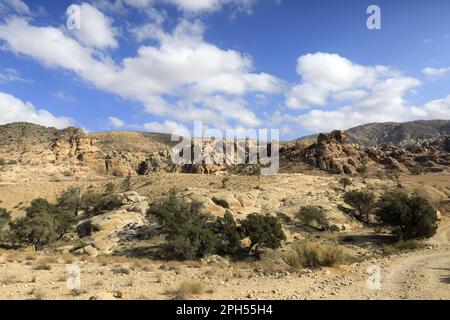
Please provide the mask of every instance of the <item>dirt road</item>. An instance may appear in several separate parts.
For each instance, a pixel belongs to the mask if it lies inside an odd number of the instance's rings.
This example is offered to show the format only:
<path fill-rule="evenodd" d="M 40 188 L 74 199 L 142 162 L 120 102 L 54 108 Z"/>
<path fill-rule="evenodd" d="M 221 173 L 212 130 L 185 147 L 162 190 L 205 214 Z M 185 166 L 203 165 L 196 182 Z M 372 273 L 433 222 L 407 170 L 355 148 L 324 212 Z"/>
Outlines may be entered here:
<path fill-rule="evenodd" d="M 367 268 L 369 265 L 362 266 L 361 270 L 358 270 L 353 277 L 354 282 L 349 286 L 344 289 L 340 290 L 333 296 L 326 298 L 333 299 L 432 299 L 450 299 L 450 218 L 445 218 L 441 225 L 436 236 L 429 240 L 430 248 L 419 252 L 415 252 L 374 262 L 369 275 Z M 379 274 L 380 286 L 377 289 L 376 280 Z M 372 289 L 369 288 L 368 281 L 372 284 Z M 378 275 L 376 271 L 381 271 Z"/>

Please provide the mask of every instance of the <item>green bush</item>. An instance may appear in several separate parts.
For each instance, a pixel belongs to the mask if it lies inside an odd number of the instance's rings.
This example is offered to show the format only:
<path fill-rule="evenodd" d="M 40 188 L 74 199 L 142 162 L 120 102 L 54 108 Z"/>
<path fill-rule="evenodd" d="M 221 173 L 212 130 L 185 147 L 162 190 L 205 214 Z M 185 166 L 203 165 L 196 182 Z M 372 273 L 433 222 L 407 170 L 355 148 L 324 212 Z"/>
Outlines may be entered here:
<path fill-rule="evenodd" d="M 249 251 L 259 256 L 259 249 L 263 247 L 274 249 L 281 247 L 281 242 L 287 239 L 283 231 L 281 223 L 279 218 L 266 215 L 254 214 L 250 214 L 241 224 L 242 231 L 245 237 L 249 238 L 251 243 L 250 244 Z"/>
<path fill-rule="evenodd" d="M 215 234 L 217 234 L 218 238 L 218 250 L 222 253 L 231 255 L 236 254 L 240 250 L 241 246 L 241 240 L 244 238 L 237 225 L 237 224 L 232 215 L 228 210 L 222 218 L 218 218 L 213 226 Z"/>
<path fill-rule="evenodd" d="M 361 220 L 363 219 L 363 216 L 365 216 L 366 222 L 370 222 L 369 217 L 370 213 L 372 212 L 376 205 L 376 200 L 374 195 L 372 192 L 364 191 L 359 191 L 353 190 L 355 191 L 349 191 L 344 194 L 344 202 L 346 203 L 355 209 L 358 218 Z"/>
<path fill-rule="evenodd" d="M 73 213 L 65 211 L 60 209 L 56 206 L 48 202 L 46 199 L 39 198 L 32 201 L 30 205 L 26 210 L 26 215 L 29 219 L 36 215 L 41 214 L 49 216 L 54 222 L 55 230 L 56 234 L 60 236 L 67 232 L 72 226 L 75 221 Z"/>
<path fill-rule="evenodd" d="M 80 208 L 84 210 L 88 216 L 94 216 L 106 211 L 110 211 L 115 210 L 119 208 L 123 205 L 123 201 L 117 194 L 111 193 L 97 193 L 93 191 L 88 191 L 90 192 L 85 193 L 81 198 Z"/>
<path fill-rule="evenodd" d="M 402 192 L 388 192 L 381 197 L 378 203 L 379 208 L 377 214 L 381 222 L 392 227 L 394 233 L 399 240 L 420 239 L 432 237 L 436 233 L 438 225 L 437 211 L 433 207 L 426 199 L 418 196 L 410 197 Z"/>
<path fill-rule="evenodd" d="M 329 222 L 326 214 L 321 207 L 313 206 L 308 206 L 300 209 L 299 213 L 297 215 L 298 220 L 299 218 L 300 223 L 307 226 L 311 226 L 321 230 L 325 230 L 329 228 Z"/>
<path fill-rule="evenodd" d="M 188 203 L 176 196 L 176 192 L 172 190 L 167 198 L 151 204 L 147 213 L 148 220 L 156 219 L 161 226 L 171 250 L 177 258 L 186 259 L 200 258 L 210 254 L 217 253 L 234 255 L 240 252 L 242 239 L 249 238 L 251 242 L 248 252 L 259 257 L 259 249 L 265 247 L 274 249 L 280 247 L 282 241 L 286 239 L 279 218 L 254 214 L 249 215 L 239 227 L 229 211 L 221 218 L 215 219 L 211 216 L 201 212 L 201 204 L 194 202 Z"/>
<path fill-rule="evenodd" d="M 7 226 L 11 219 L 11 215 L 10 212 L 5 209 L 1 208 L 0 209 L 0 234 L 6 226 Z"/>
<path fill-rule="evenodd" d="M 36 214 L 15 220 L 10 225 L 13 235 L 14 240 L 22 244 L 27 244 L 34 245 L 35 249 L 39 250 L 57 240 L 58 235 L 56 231 L 58 229 L 53 217 L 44 213 L 36 213 Z"/>
<path fill-rule="evenodd" d="M 56 206 L 60 209 L 69 212 L 71 212 L 76 216 L 81 207 L 81 189 L 72 187 L 61 193 L 57 200 Z"/>
<path fill-rule="evenodd" d="M 295 269 L 308 268 L 331 267 L 340 264 L 344 261 L 344 254 L 341 248 L 336 245 L 316 244 L 306 241 L 293 243 L 291 250 L 284 255 L 284 261 L 291 267 Z"/>
<path fill-rule="evenodd" d="M 64 234 L 70 230 L 75 220 L 73 214 L 60 209 L 46 200 L 41 198 L 39 198 L 32 201 L 30 206 L 26 210 L 26 216 L 10 223 L 11 235 L 11 240 L 17 243 L 34 245 L 37 250 L 42 248 L 61 238 Z"/>
<path fill-rule="evenodd" d="M 205 214 L 200 211 L 200 204 L 195 202 L 188 203 L 178 198 L 174 189 L 172 190 L 168 198 L 152 203 L 147 213 L 149 219 L 155 218 L 162 227 L 171 250 L 177 258 L 188 259 L 200 258 L 214 252 L 218 243 L 218 239 L 212 230 L 211 217 Z"/>

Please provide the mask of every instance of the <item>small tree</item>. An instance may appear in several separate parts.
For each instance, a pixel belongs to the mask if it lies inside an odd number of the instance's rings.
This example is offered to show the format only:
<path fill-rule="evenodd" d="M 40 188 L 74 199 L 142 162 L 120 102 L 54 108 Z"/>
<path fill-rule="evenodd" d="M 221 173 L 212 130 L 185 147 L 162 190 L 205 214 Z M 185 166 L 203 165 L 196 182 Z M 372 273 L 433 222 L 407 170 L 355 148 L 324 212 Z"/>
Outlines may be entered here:
<path fill-rule="evenodd" d="M 0 234 L 6 226 L 7 226 L 11 219 L 11 215 L 10 212 L 3 208 L 0 208 Z"/>
<path fill-rule="evenodd" d="M 41 198 L 39 198 L 32 201 L 30 206 L 26 210 L 26 216 L 10 223 L 11 234 L 12 240 L 21 243 L 34 245 L 35 249 L 38 250 L 47 245 L 61 238 L 66 232 L 70 230 L 74 222 L 74 218 L 73 214 L 60 209 L 46 200 Z"/>
<path fill-rule="evenodd" d="M 166 238 L 173 253 L 178 257 L 184 259 L 192 259 L 202 257 L 213 252 L 217 246 L 218 240 L 212 229 L 211 217 L 201 212 L 201 205 L 196 202 L 188 203 L 177 197 L 175 190 L 171 190 L 169 196 L 165 199 L 151 204 L 147 214 L 148 219 L 155 218 L 161 224 L 163 232 L 166 234 Z"/>
<path fill-rule="evenodd" d="M 387 174 L 388 178 L 394 182 L 395 183 L 396 183 L 397 188 L 401 188 L 403 187 L 400 180 L 401 174 L 399 170 L 397 169 L 392 169 L 387 172 Z"/>
<path fill-rule="evenodd" d="M 35 250 L 40 250 L 45 246 L 51 243 L 57 239 L 58 235 L 56 231 L 58 227 L 55 225 L 55 221 L 50 215 L 43 213 L 37 213 L 32 216 L 28 216 L 17 220 L 11 223 L 10 226 L 13 233 L 13 239 L 21 243 L 24 243 L 34 245 Z"/>
<path fill-rule="evenodd" d="M 75 220 L 72 212 L 68 212 L 60 209 L 56 206 L 48 202 L 46 199 L 39 198 L 32 201 L 30 206 L 26 210 L 26 214 L 28 218 L 32 218 L 36 215 L 41 214 L 49 216 L 49 219 L 53 219 L 56 233 L 59 237 L 68 231 L 72 226 Z"/>
<path fill-rule="evenodd" d="M 382 196 L 379 202 L 377 215 L 381 222 L 393 227 L 393 233 L 401 240 L 428 238 L 432 237 L 436 232 L 438 225 L 438 221 L 437 212 L 427 200 L 419 196 L 411 197 L 401 192 L 388 192 Z"/>
<path fill-rule="evenodd" d="M 345 193 L 344 198 L 345 203 L 346 203 L 354 208 L 360 220 L 362 220 L 364 214 L 366 218 L 366 222 L 370 222 L 369 217 L 370 214 L 375 207 L 376 203 L 374 194 L 372 192 L 364 191 L 359 191 L 353 190 L 355 191 L 350 191 Z"/>
<path fill-rule="evenodd" d="M 11 218 L 11 214 L 6 209 L 0 208 L 0 241 L 4 241 L 5 237 L 4 229 L 10 222 Z"/>
<path fill-rule="evenodd" d="M 244 235 L 250 239 L 251 243 L 248 251 L 252 251 L 255 255 L 259 256 L 259 249 L 263 247 L 274 249 L 281 247 L 281 242 L 287 239 L 283 231 L 281 223 L 279 218 L 266 215 L 254 214 L 250 214 L 246 220 L 242 221 L 242 230 Z"/>
<path fill-rule="evenodd" d="M 344 177 L 339 180 L 339 183 L 342 187 L 344 192 L 346 192 L 347 187 L 351 186 L 352 184 L 352 180 L 347 177 Z"/>
<path fill-rule="evenodd" d="M 78 215 L 78 211 L 80 210 L 81 206 L 81 189 L 72 187 L 65 191 L 58 197 L 56 205 L 61 210 L 73 213 L 74 216 Z"/>
<path fill-rule="evenodd" d="M 329 229 L 329 223 L 325 212 L 321 207 L 313 206 L 307 206 L 300 209 L 299 213 L 297 214 L 297 218 L 299 219 L 301 224 L 308 226 L 312 226 L 319 229 Z"/>
<path fill-rule="evenodd" d="M 241 241 L 243 237 L 238 227 L 236 222 L 231 213 L 227 210 L 223 218 L 218 218 L 214 224 L 213 228 L 215 233 L 218 237 L 218 249 L 223 253 L 232 255 L 237 253 L 241 247 Z"/>

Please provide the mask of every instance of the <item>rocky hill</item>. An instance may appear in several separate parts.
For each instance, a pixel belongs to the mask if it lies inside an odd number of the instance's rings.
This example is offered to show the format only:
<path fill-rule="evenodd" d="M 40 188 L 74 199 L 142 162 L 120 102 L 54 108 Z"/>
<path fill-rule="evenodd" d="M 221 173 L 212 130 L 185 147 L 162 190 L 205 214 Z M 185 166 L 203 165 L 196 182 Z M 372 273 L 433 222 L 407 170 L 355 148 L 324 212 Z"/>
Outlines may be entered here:
<path fill-rule="evenodd" d="M 124 177 L 132 175 L 146 175 L 153 172 L 212 173 L 219 171 L 241 174 L 255 174 L 258 170 L 258 166 L 241 166 L 233 164 L 236 157 L 227 157 L 227 165 L 176 165 L 172 163 L 170 151 L 173 145 L 170 135 L 153 133 L 123 132 L 86 133 L 80 129 L 74 128 L 59 130 L 26 123 L 14 123 L 0 126 L 0 179 L 5 181 L 42 176 L 54 176 L 56 180 L 64 177 L 102 175 Z M 447 171 L 450 165 L 450 137 L 447 133 L 450 122 L 440 120 L 399 124 L 371 124 L 352 129 L 347 132 L 335 131 L 329 134 L 320 134 L 315 141 L 310 139 L 287 143 L 281 143 L 281 162 L 285 172 L 302 172 L 306 168 L 315 168 L 329 173 L 354 175 L 370 169 L 396 169 L 405 173 L 438 172 Z M 202 144 L 204 149 L 217 147 L 210 142 Z M 245 145 L 245 152 L 249 151 L 249 145 Z"/>
<path fill-rule="evenodd" d="M 360 126 L 347 130 L 349 141 L 369 147 L 372 146 L 379 146 L 391 143 L 397 146 L 407 146 L 424 140 L 431 139 L 447 134 L 450 134 L 450 120 L 432 120 L 428 121 L 418 121 L 402 123 L 373 123 Z"/>
<path fill-rule="evenodd" d="M 349 141 L 366 147 L 381 146 L 391 143 L 397 146 L 405 146 L 426 140 L 435 138 L 439 136 L 450 135 L 450 120 L 423 120 L 419 121 L 400 123 L 389 122 L 385 123 L 372 123 L 363 125 L 348 129 L 347 132 Z M 309 135 L 311 136 L 300 137 L 297 141 L 316 141 L 319 135 Z"/>

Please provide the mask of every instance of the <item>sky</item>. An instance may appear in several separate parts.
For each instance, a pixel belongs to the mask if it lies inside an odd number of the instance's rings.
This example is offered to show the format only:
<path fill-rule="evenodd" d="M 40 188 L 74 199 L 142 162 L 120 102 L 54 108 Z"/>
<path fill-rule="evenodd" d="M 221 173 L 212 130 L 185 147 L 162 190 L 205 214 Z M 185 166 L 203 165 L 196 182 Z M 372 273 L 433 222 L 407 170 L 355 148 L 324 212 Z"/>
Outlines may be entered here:
<path fill-rule="evenodd" d="M 446 0 L 419 1 L 311 0 L 108 0 L 76 1 L 0 0 L 0 124 L 23 121 L 59 128 L 76 126 L 88 131 L 132 130 L 170 133 L 178 129 L 192 130 L 194 121 L 202 121 L 204 127 L 243 132 L 247 129 L 269 128 L 279 129 L 282 139 L 290 139 L 314 133 L 348 128 L 367 123 L 392 121 L 399 122 L 423 119 L 450 119 L 450 2 Z M 366 22 L 374 13 L 366 11 L 371 4 L 380 8 L 381 29 L 369 29 Z"/>

